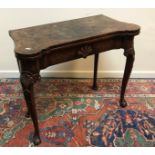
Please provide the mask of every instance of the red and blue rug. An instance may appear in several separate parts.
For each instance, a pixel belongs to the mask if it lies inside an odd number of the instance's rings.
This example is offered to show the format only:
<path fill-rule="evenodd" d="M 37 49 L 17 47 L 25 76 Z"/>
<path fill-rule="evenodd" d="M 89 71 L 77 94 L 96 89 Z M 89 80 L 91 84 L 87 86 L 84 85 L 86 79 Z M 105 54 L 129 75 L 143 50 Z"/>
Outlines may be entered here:
<path fill-rule="evenodd" d="M 126 93 L 126 99 L 129 105 L 125 108 L 120 108 L 119 103 L 119 96 L 121 83 L 121 79 L 98 79 L 98 90 L 94 91 L 91 89 L 92 79 L 43 79 L 35 85 L 35 96 L 39 121 L 42 143 L 38 146 L 66 146 L 70 147 L 77 146 L 102 146 L 100 147 L 109 146 L 155 146 L 155 79 L 131 79 L 128 85 Z M 20 83 L 18 79 L 1 79 L 0 82 L 0 146 L 33 146 L 32 140 L 33 128 L 31 120 L 24 117 L 26 110 L 25 100 L 24 100 Z"/>

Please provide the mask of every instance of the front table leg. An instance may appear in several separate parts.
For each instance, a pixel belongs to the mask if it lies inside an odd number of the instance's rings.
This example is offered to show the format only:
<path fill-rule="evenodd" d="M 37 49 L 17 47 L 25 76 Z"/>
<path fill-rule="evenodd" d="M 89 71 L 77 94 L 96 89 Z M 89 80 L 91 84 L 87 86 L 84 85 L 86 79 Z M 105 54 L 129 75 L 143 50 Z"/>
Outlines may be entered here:
<path fill-rule="evenodd" d="M 127 103 L 124 98 L 126 87 L 131 73 L 134 61 L 135 55 L 134 48 L 128 48 L 130 49 L 125 49 L 124 52 L 124 54 L 127 58 L 126 62 L 125 69 L 123 77 L 121 90 L 120 101 L 120 106 L 122 107 L 126 107 L 127 105 Z"/>
<path fill-rule="evenodd" d="M 37 78 L 34 77 L 36 77 L 35 74 L 34 74 L 27 72 L 23 72 L 21 75 L 20 79 L 22 86 L 24 95 L 28 109 L 28 115 L 29 113 L 31 117 L 33 122 L 35 132 L 34 130 L 33 141 L 35 146 L 36 145 L 37 145 L 41 143 L 40 134 L 39 136 L 39 131 L 38 122 L 37 115 L 35 107 L 34 96 L 33 88 L 35 81 L 36 83 Z"/>

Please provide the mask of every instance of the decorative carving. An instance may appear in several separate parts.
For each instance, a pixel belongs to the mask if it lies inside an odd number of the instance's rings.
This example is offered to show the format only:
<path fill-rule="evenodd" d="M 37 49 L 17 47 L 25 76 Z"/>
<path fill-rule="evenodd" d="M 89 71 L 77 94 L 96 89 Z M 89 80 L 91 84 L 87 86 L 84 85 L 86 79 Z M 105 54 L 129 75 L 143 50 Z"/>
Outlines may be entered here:
<path fill-rule="evenodd" d="M 28 110 L 26 114 L 26 118 L 27 117 L 31 116 L 33 123 L 35 131 L 34 130 L 33 141 L 34 145 L 37 145 L 41 143 L 41 140 L 39 134 L 39 129 L 38 124 L 37 115 L 35 107 L 34 96 L 33 85 L 36 81 L 40 79 L 40 77 L 39 73 L 32 73 L 27 71 L 23 71 L 22 73 L 21 71 L 21 76 L 20 78 L 23 89 L 23 91 L 26 102 Z"/>
<path fill-rule="evenodd" d="M 124 50 L 124 54 L 127 58 L 125 67 L 124 74 L 122 82 L 121 90 L 120 99 L 120 106 L 122 107 L 126 107 L 127 105 L 127 103 L 124 97 L 128 81 L 132 70 L 134 61 L 135 53 L 134 48 L 129 48 Z"/>
<path fill-rule="evenodd" d="M 78 50 L 78 54 L 84 58 L 86 58 L 89 54 L 93 52 L 93 50 L 92 46 L 88 45 L 87 46 L 81 47 L 79 51 Z"/>
<path fill-rule="evenodd" d="M 33 73 L 26 71 L 21 73 L 21 78 L 24 78 L 31 79 L 31 80 L 34 84 L 38 79 L 39 81 L 40 77 L 39 73 Z"/>
<path fill-rule="evenodd" d="M 21 79 L 21 84 L 26 88 L 33 84 L 38 80 L 40 79 L 40 77 L 39 73 L 33 73 L 26 71 L 24 72 L 21 73 L 20 81 Z"/>
<path fill-rule="evenodd" d="M 128 48 L 130 49 L 125 49 L 124 52 L 124 56 L 128 57 L 130 55 L 134 56 L 135 54 L 135 52 L 133 48 Z"/>

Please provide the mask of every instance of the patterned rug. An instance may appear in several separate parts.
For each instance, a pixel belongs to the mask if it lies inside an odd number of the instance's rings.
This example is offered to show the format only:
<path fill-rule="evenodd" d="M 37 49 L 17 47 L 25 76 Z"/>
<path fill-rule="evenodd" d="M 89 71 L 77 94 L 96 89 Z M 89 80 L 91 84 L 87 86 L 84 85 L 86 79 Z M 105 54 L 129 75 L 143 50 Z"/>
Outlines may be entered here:
<path fill-rule="evenodd" d="M 155 146 L 155 79 L 131 79 L 127 88 L 126 97 L 128 104 L 127 108 L 119 108 L 119 98 L 121 79 L 98 79 L 98 91 L 91 90 L 92 79 L 43 79 L 35 85 L 35 96 L 39 121 L 40 131 L 42 142 L 39 146 L 84 146 L 141 146 Z M 33 146 L 32 139 L 33 131 L 32 120 L 24 117 L 26 110 L 25 100 L 24 100 L 20 83 L 18 79 L 1 79 L 0 82 L 0 146 Z"/>

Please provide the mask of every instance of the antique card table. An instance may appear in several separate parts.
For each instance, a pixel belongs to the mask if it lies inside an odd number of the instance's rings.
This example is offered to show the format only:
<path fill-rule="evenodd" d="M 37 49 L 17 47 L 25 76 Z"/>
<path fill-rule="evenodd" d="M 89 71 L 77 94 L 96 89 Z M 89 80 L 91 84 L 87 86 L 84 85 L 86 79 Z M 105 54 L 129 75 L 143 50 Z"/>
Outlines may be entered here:
<path fill-rule="evenodd" d="M 114 49 L 124 49 L 124 55 L 127 57 L 120 95 L 120 106 L 125 107 L 127 103 L 124 98 L 124 96 L 127 84 L 133 65 L 135 53 L 133 43 L 134 45 L 134 36 L 139 34 L 140 30 L 139 26 L 134 24 L 126 23 L 115 20 L 103 15 L 97 15 L 93 16 L 61 22 L 42 25 L 25 28 L 14 30 L 9 31 L 9 34 L 14 41 L 15 45 L 15 53 L 17 60 L 19 68 L 20 74 L 20 79 L 22 87 L 28 110 L 26 117 L 31 116 L 33 122 L 34 128 L 34 132 L 33 141 L 35 145 L 38 145 L 41 141 L 39 133 L 39 129 L 37 117 L 37 113 L 35 107 L 35 103 L 34 96 L 33 87 L 36 81 L 40 79 L 39 71 L 53 65 L 81 58 L 85 58 L 90 55 L 94 55 L 94 68 L 93 89 L 96 90 L 97 88 L 97 75 L 98 61 L 99 53 Z"/>

